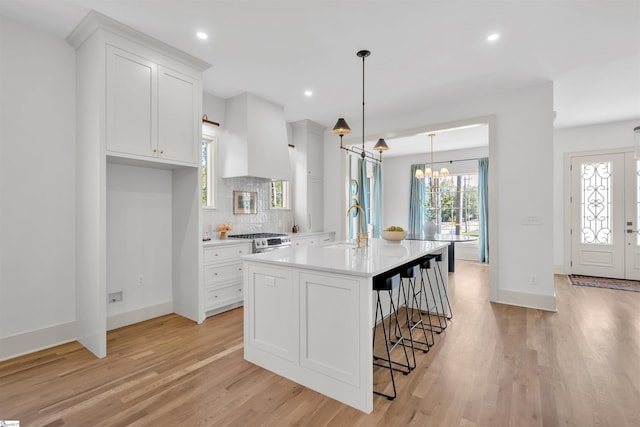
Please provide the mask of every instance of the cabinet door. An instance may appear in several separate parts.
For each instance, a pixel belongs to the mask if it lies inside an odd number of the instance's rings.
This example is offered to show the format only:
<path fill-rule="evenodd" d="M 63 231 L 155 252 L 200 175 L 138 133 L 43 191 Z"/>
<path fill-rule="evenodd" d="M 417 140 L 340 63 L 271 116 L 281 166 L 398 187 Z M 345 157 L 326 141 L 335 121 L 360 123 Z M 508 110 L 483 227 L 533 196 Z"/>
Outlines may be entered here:
<path fill-rule="evenodd" d="M 201 137 L 198 124 L 199 120 L 198 107 L 200 90 L 198 81 L 175 71 L 159 66 L 158 89 L 159 102 L 158 107 L 158 121 L 159 125 L 158 148 L 161 158 L 198 164 L 199 143 Z"/>
<path fill-rule="evenodd" d="M 107 46 L 106 99 L 106 147 L 108 151 L 153 157 L 157 139 L 156 111 L 157 101 L 157 65 L 143 58 L 112 46 Z"/>
<path fill-rule="evenodd" d="M 307 142 L 307 177 L 314 179 L 323 179 L 323 159 L 324 155 L 323 148 L 323 139 L 322 134 L 317 134 L 313 132 L 309 132 Z"/>
<path fill-rule="evenodd" d="M 324 206 L 323 201 L 324 194 L 323 193 L 323 181 L 315 179 L 307 179 L 307 192 L 308 220 L 308 230 L 313 232 L 318 231 L 322 231 L 324 227 L 324 214 L 323 210 Z"/>

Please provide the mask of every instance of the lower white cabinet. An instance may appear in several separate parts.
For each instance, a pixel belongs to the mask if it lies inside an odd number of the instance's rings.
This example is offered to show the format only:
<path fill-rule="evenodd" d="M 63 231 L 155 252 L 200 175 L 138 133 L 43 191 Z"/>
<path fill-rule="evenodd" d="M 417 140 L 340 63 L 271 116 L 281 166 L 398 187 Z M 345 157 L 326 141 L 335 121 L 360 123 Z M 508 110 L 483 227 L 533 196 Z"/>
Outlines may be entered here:
<path fill-rule="evenodd" d="M 235 307 L 242 304 L 243 300 L 243 265 L 240 256 L 252 253 L 251 243 L 238 243 L 240 244 L 227 245 L 215 247 L 209 247 L 204 249 L 204 262 L 203 266 L 204 270 L 204 309 L 205 313 L 216 312 L 221 312 Z"/>

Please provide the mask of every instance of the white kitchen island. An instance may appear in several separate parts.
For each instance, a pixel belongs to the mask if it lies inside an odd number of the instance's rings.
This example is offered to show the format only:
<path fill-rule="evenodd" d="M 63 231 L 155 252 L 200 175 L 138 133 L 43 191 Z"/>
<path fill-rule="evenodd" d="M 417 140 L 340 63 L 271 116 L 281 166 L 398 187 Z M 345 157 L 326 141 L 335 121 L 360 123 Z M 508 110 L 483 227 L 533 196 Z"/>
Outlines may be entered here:
<path fill-rule="evenodd" d="M 370 239 L 370 246 L 357 249 L 353 241 L 334 242 L 323 246 L 295 247 L 241 257 L 244 262 L 244 354 L 246 360 L 314 390 L 367 413 L 373 410 L 372 331 L 375 313 L 373 283 L 374 278 L 392 274 L 395 269 L 429 254 L 441 253 L 443 257 L 443 272 L 447 271 L 447 243 L 414 240 L 392 243 L 379 239 Z"/>

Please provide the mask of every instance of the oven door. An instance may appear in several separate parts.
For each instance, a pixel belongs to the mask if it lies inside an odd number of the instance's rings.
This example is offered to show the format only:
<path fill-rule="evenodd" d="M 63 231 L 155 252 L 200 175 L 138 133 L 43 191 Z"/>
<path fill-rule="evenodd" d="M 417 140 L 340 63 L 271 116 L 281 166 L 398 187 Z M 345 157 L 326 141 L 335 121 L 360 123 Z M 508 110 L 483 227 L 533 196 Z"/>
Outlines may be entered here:
<path fill-rule="evenodd" d="M 290 245 L 277 245 L 279 246 L 275 246 L 259 248 L 255 249 L 255 253 L 262 253 L 269 252 L 277 250 L 284 249 L 290 247 Z"/>

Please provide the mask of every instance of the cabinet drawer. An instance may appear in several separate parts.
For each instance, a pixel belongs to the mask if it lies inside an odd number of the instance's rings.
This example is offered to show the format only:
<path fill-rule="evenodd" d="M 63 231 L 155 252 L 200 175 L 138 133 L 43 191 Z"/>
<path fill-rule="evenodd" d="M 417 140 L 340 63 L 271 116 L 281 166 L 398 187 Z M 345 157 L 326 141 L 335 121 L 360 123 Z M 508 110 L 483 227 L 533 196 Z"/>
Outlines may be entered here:
<path fill-rule="evenodd" d="M 241 282 L 227 287 L 209 288 L 205 289 L 205 307 L 207 310 L 243 300 L 243 286 Z"/>
<path fill-rule="evenodd" d="M 237 258 L 242 255 L 251 254 L 251 244 L 246 244 L 248 245 L 243 245 L 227 247 L 213 248 L 208 248 L 204 250 L 204 263 L 206 264 L 213 263 L 221 261 L 230 260 Z"/>
<path fill-rule="evenodd" d="M 242 280 L 243 265 L 241 261 L 237 263 L 218 265 L 210 265 L 205 267 L 205 285 L 210 285 L 224 283 L 222 282 L 233 280 Z"/>
<path fill-rule="evenodd" d="M 334 240 L 334 238 L 332 234 L 327 234 L 329 235 L 325 235 L 319 236 L 319 244 L 324 244 L 335 241 Z"/>
<path fill-rule="evenodd" d="M 312 246 L 316 245 L 317 240 L 314 236 L 310 238 L 296 238 L 294 241 L 292 238 L 292 245 L 295 246 Z"/>

